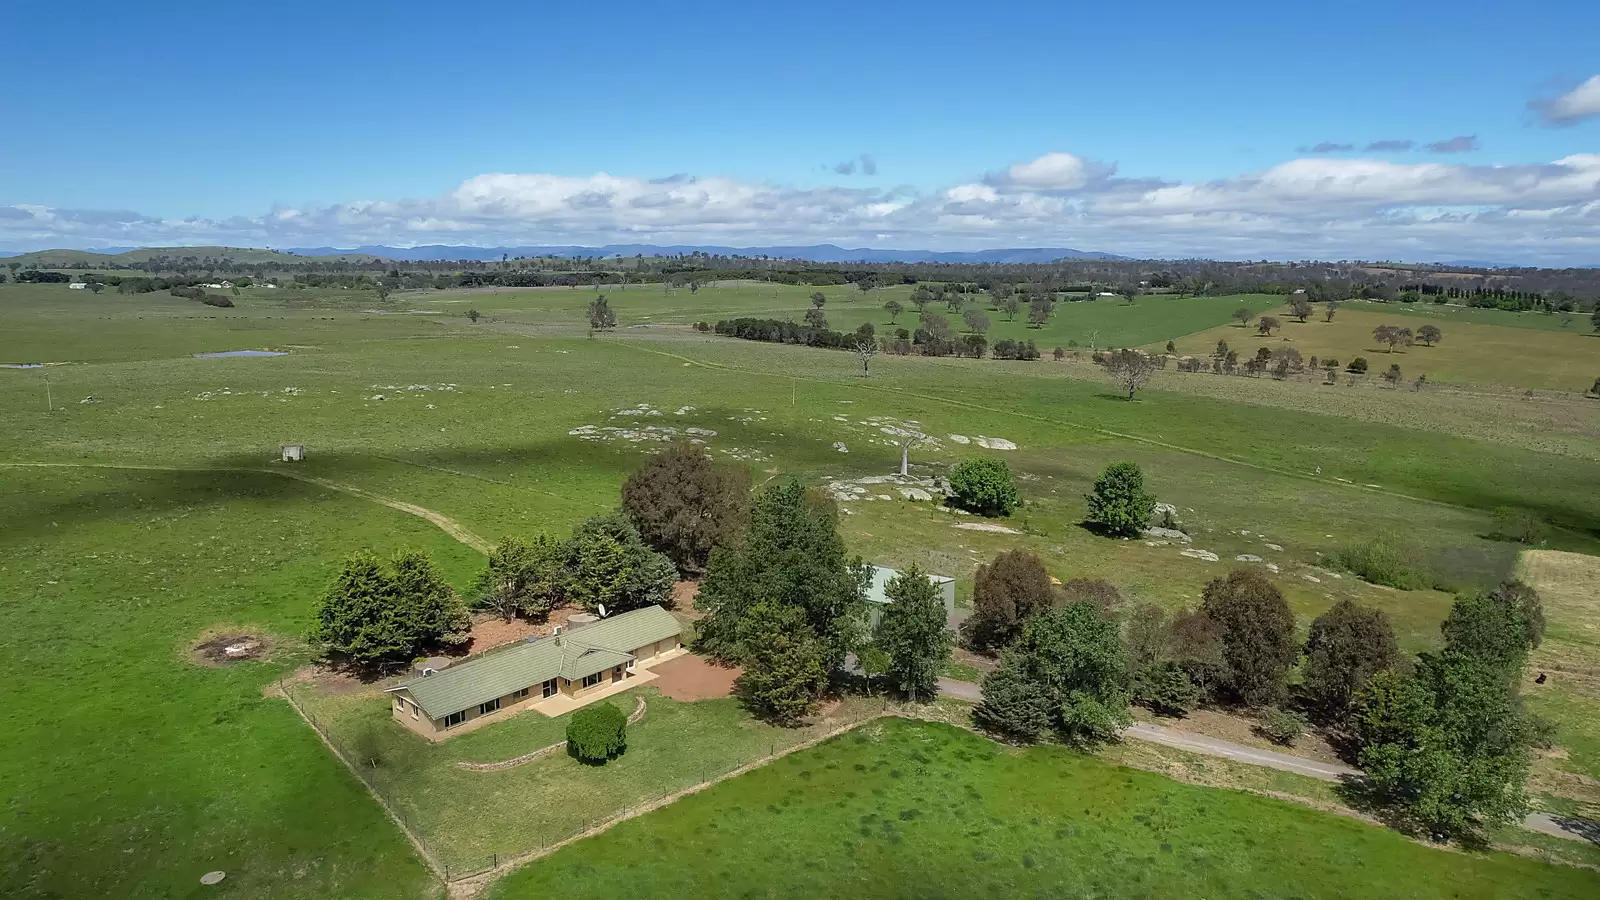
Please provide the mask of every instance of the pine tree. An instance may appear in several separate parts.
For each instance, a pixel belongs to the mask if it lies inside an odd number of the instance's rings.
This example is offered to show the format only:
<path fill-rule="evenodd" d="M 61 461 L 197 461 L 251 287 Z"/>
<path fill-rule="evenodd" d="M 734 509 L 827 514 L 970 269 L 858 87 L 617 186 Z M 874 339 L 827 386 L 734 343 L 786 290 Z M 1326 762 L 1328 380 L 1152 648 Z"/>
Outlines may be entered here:
<path fill-rule="evenodd" d="M 927 700 L 937 695 L 937 680 L 949 658 L 952 641 L 946 626 L 946 611 L 938 590 L 919 568 L 912 566 L 887 583 L 885 594 L 890 603 L 884 611 L 874 634 L 874 645 L 889 656 L 886 674 L 893 685 L 903 694 L 914 700 Z"/>
<path fill-rule="evenodd" d="M 734 682 L 735 693 L 754 714 L 782 724 L 795 723 L 809 713 L 829 681 L 824 661 L 824 648 L 811 631 L 800 608 L 764 601 L 749 607 L 740 624 L 743 645 L 747 648 L 743 656 L 743 672 Z"/>

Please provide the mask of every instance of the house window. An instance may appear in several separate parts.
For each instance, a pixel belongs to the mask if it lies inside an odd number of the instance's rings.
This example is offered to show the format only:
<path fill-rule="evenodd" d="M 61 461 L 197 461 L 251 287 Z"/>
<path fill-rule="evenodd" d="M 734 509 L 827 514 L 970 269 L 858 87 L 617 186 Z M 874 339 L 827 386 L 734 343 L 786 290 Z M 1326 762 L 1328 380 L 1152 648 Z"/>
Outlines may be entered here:
<path fill-rule="evenodd" d="M 583 689 L 599 683 L 602 679 L 603 673 L 596 673 L 584 677 L 581 682 Z"/>
<path fill-rule="evenodd" d="M 529 688 L 523 688 L 514 692 L 512 696 L 514 700 L 520 700 L 529 696 L 530 690 Z"/>
<path fill-rule="evenodd" d="M 406 703 L 403 697 L 397 696 L 395 698 L 395 705 L 396 709 L 403 712 L 406 707 Z"/>
<path fill-rule="evenodd" d="M 629 659 L 626 664 L 626 670 L 629 672 L 634 672 L 636 659 Z"/>
<path fill-rule="evenodd" d="M 466 712 L 462 711 L 447 715 L 444 719 L 444 727 L 448 729 L 459 725 L 466 720 Z"/>
<path fill-rule="evenodd" d="M 553 678 L 543 683 L 542 688 L 542 698 L 548 698 L 554 695 L 557 691 L 557 680 Z"/>
<path fill-rule="evenodd" d="M 479 705 L 479 715 L 486 715 L 497 711 L 500 707 L 500 700 L 497 698 L 483 703 Z"/>

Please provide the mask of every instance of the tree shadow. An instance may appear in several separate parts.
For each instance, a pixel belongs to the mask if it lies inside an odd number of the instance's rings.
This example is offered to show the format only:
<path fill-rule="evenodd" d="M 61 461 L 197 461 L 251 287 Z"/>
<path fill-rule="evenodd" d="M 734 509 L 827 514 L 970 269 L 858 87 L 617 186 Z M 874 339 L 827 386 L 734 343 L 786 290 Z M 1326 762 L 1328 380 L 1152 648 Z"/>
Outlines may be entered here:
<path fill-rule="evenodd" d="M 1600 845 L 1600 821 L 1571 816 L 1551 815 L 1552 820 L 1566 831 L 1582 838 L 1596 845 Z"/>
<path fill-rule="evenodd" d="M 1375 782 L 1366 776 L 1359 775 L 1342 775 L 1334 789 L 1336 795 L 1355 811 L 1372 817 L 1387 827 L 1407 836 L 1435 844 L 1452 844 L 1470 852 L 1486 852 L 1494 848 L 1480 827 L 1455 835 L 1442 835 L 1431 832 L 1413 817 L 1397 799 L 1383 791 Z"/>

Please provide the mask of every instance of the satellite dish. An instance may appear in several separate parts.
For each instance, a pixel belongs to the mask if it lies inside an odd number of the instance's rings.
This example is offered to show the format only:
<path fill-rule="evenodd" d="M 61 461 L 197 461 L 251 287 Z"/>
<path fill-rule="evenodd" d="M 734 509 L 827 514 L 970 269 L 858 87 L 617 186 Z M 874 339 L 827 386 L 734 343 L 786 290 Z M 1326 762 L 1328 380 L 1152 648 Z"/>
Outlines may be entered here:
<path fill-rule="evenodd" d="M 604 604 L 597 604 L 597 608 L 599 616 L 603 618 L 607 615 L 606 610 Z"/>

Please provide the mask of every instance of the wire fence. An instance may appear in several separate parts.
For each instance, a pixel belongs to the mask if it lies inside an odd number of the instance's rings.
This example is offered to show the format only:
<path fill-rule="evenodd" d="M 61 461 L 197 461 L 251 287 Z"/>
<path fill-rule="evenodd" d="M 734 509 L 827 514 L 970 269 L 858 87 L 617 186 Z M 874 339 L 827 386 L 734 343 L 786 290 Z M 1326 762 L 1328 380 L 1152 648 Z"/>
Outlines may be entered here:
<path fill-rule="evenodd" d="M 849 730 L 889 712 L 888 697 L 853 703 L 845 716 L 829 717 L 827 729 L 796 742 L 770 742 L 758 752 L 704 763 L 680 774 L 660 791 L 599 814 L 589 815 L 553 828 L 541 829 L 542 843 L 514 853 L 459 854 L 429 841 L 422 824 L 406 811 L 408 805 L 371 775 L 377 764 L 372 752 L 355 746 L 292 694 L 289 685 L 280 679 L 280 691 L 403 830 L 429 866 L 447 883 L 462 880 L 515 863 L 536 858 L 617 822 L 648 812 L 704 787 Z"/>

